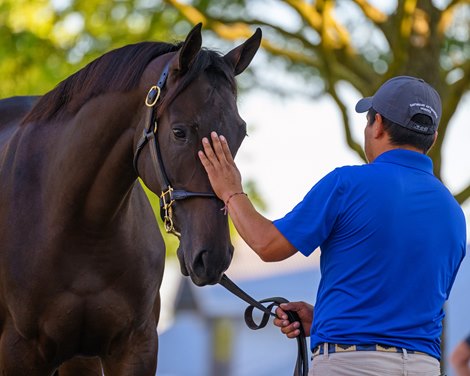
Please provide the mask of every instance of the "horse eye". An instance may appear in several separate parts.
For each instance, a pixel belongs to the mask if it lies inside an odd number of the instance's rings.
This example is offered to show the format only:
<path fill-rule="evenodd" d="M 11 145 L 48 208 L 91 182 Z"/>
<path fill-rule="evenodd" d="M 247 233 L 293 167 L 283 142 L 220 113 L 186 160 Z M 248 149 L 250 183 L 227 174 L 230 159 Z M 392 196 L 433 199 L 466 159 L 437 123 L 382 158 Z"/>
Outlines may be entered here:
<path fill-rule="evenodd" d="M 179 128 L 174 128 L 173 130 L 173 134 L 174 134 L 176 138 L 182 139 L 185 138 L 186 134 L 185 131 Z"/>

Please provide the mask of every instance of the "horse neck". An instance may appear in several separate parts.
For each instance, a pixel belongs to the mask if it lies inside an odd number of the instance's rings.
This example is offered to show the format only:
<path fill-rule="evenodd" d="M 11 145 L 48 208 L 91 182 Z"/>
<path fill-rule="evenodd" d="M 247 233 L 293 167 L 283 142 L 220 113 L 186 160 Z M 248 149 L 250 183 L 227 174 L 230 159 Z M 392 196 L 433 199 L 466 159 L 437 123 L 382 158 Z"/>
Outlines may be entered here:
<path fill-rule="evenodd" d="M 74 117 L 60 126 L 62 128 L 58 135 L 58 141 L 63 147 L 59 148 L 56 156 L 50 162 L 51 172 L 55 172 L 59 175 L 55 182 L 51 182 L 50 193 L 55 195 L 54 199 L 62 203 L 61 210 L 68 210 L 67 205 L 81 205 L 82 207 L 75 207 L 82 219 L 88 226 L 100 228 L 113 221 L 127 206 L 129 195 L 137 177 L 132 165 L 132 156 L 134 135 L 139 111 L 135 95 L 114 93 L 100 96 L 87 102 Z"/>

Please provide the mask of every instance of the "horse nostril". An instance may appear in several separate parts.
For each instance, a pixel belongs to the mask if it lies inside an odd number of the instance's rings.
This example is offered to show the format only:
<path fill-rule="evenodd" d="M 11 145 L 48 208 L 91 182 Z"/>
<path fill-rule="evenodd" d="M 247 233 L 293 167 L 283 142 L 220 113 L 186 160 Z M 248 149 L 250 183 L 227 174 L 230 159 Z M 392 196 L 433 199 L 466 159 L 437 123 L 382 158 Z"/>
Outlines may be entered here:
<path fill-rule="evenodd" d="M 197 255 L 194 260 L 193 265 L 193 270 L 194 274 L 200 278 L 202 278 L 207 275 L 206 264 L 206 260 L 208 252 L 205 250 L 201 250 Z"/>
<path fill-rule="evenodd" d="M 220 279 L 222 274 L 229 265 L 229 263 L 226 263 L 218 258 L 214 258 L 214 253 L 206 250 L 201 250 L 193 260 L 192 269 L 192 273 L 190 273 L 191 278 L 195 284 L 201 286 L 205 285 L 209 285 L 218 283 Z"/>
<path fill-rule="evenodd" d="M 215 284 L 219 282 L 223 274 L 230 264 L 233 253 L 233 246 L 230 245 L 226 251 L 222 252 L 218 249 L 203 249 L 198 252 L 194 256 L 188 265 L 189 258 L 187 260 L 186 265 L 193 283 L 199 286 Z"/>

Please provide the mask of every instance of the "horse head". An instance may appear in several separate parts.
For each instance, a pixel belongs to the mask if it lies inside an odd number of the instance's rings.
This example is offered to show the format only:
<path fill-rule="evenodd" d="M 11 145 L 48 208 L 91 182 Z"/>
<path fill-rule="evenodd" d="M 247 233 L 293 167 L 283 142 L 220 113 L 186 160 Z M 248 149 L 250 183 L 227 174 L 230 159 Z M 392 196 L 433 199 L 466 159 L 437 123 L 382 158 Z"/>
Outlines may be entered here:
<path fill-rule="evenodd" d="M 216 284 L 231 262 L 233 252 L 227 218 L 221 210 L 224 205 L 213 193 L 207 176 L 196 154 L 202 148 L 201 139 L 214 131 L 225 136 L 229 142 L 232 153 L 236 153 L 246 134 L 246 124 L 238 113 L 235 77 L 247 68 L 259 47 L 262 33 L 259 29 L 246 41 L 225 55 L 201 48 L 201 27 L 199 23 L 188 35 L 178 51 L 170 53 L 151 62 L 142 77 L 142 84 L 148 88 L 160 77 L 157 87 L 150 90 L 146 100 L 149 109 L 140 126 L 144 129 L 143 144 L 148 140 L 151 145 L 145 148 L 139 146 L 138 131 L 135 140 L 137 149 L 141 148 L 146 158 L 139 158 L 136 164 L 141 177 L 149 188 L 162 197 L 162 215 L 168 230 L 177 234 L 181 241 L 177 252 L 183 274 L 190 277 L 196 285 Z"/>

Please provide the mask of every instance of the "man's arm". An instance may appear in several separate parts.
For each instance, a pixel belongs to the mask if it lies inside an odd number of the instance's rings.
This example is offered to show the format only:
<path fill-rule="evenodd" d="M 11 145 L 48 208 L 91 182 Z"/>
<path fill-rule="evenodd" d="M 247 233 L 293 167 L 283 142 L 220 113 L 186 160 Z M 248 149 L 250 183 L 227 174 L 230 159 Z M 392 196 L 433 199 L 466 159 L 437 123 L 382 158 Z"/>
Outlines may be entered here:
<path fill-rule="evenodd" d="M 298 252 L 295 248 L 277 229 L 272 222 L 263 216 L 255 209 L 250 200 L 243 192 L 240 173 L 232 157 L 229 147 L 225 138 L 212 131 L 211 136 L 212 146 L 207 138 L 202 139 L 203 151 L 199 151 L 199 157 L 207 173 L 213 189 L 215 193 L 225 204 L 228 212 L 239 234 L 245 241 L 259 256 L 264 261 L 279 261 L 287 258 Z"/>

